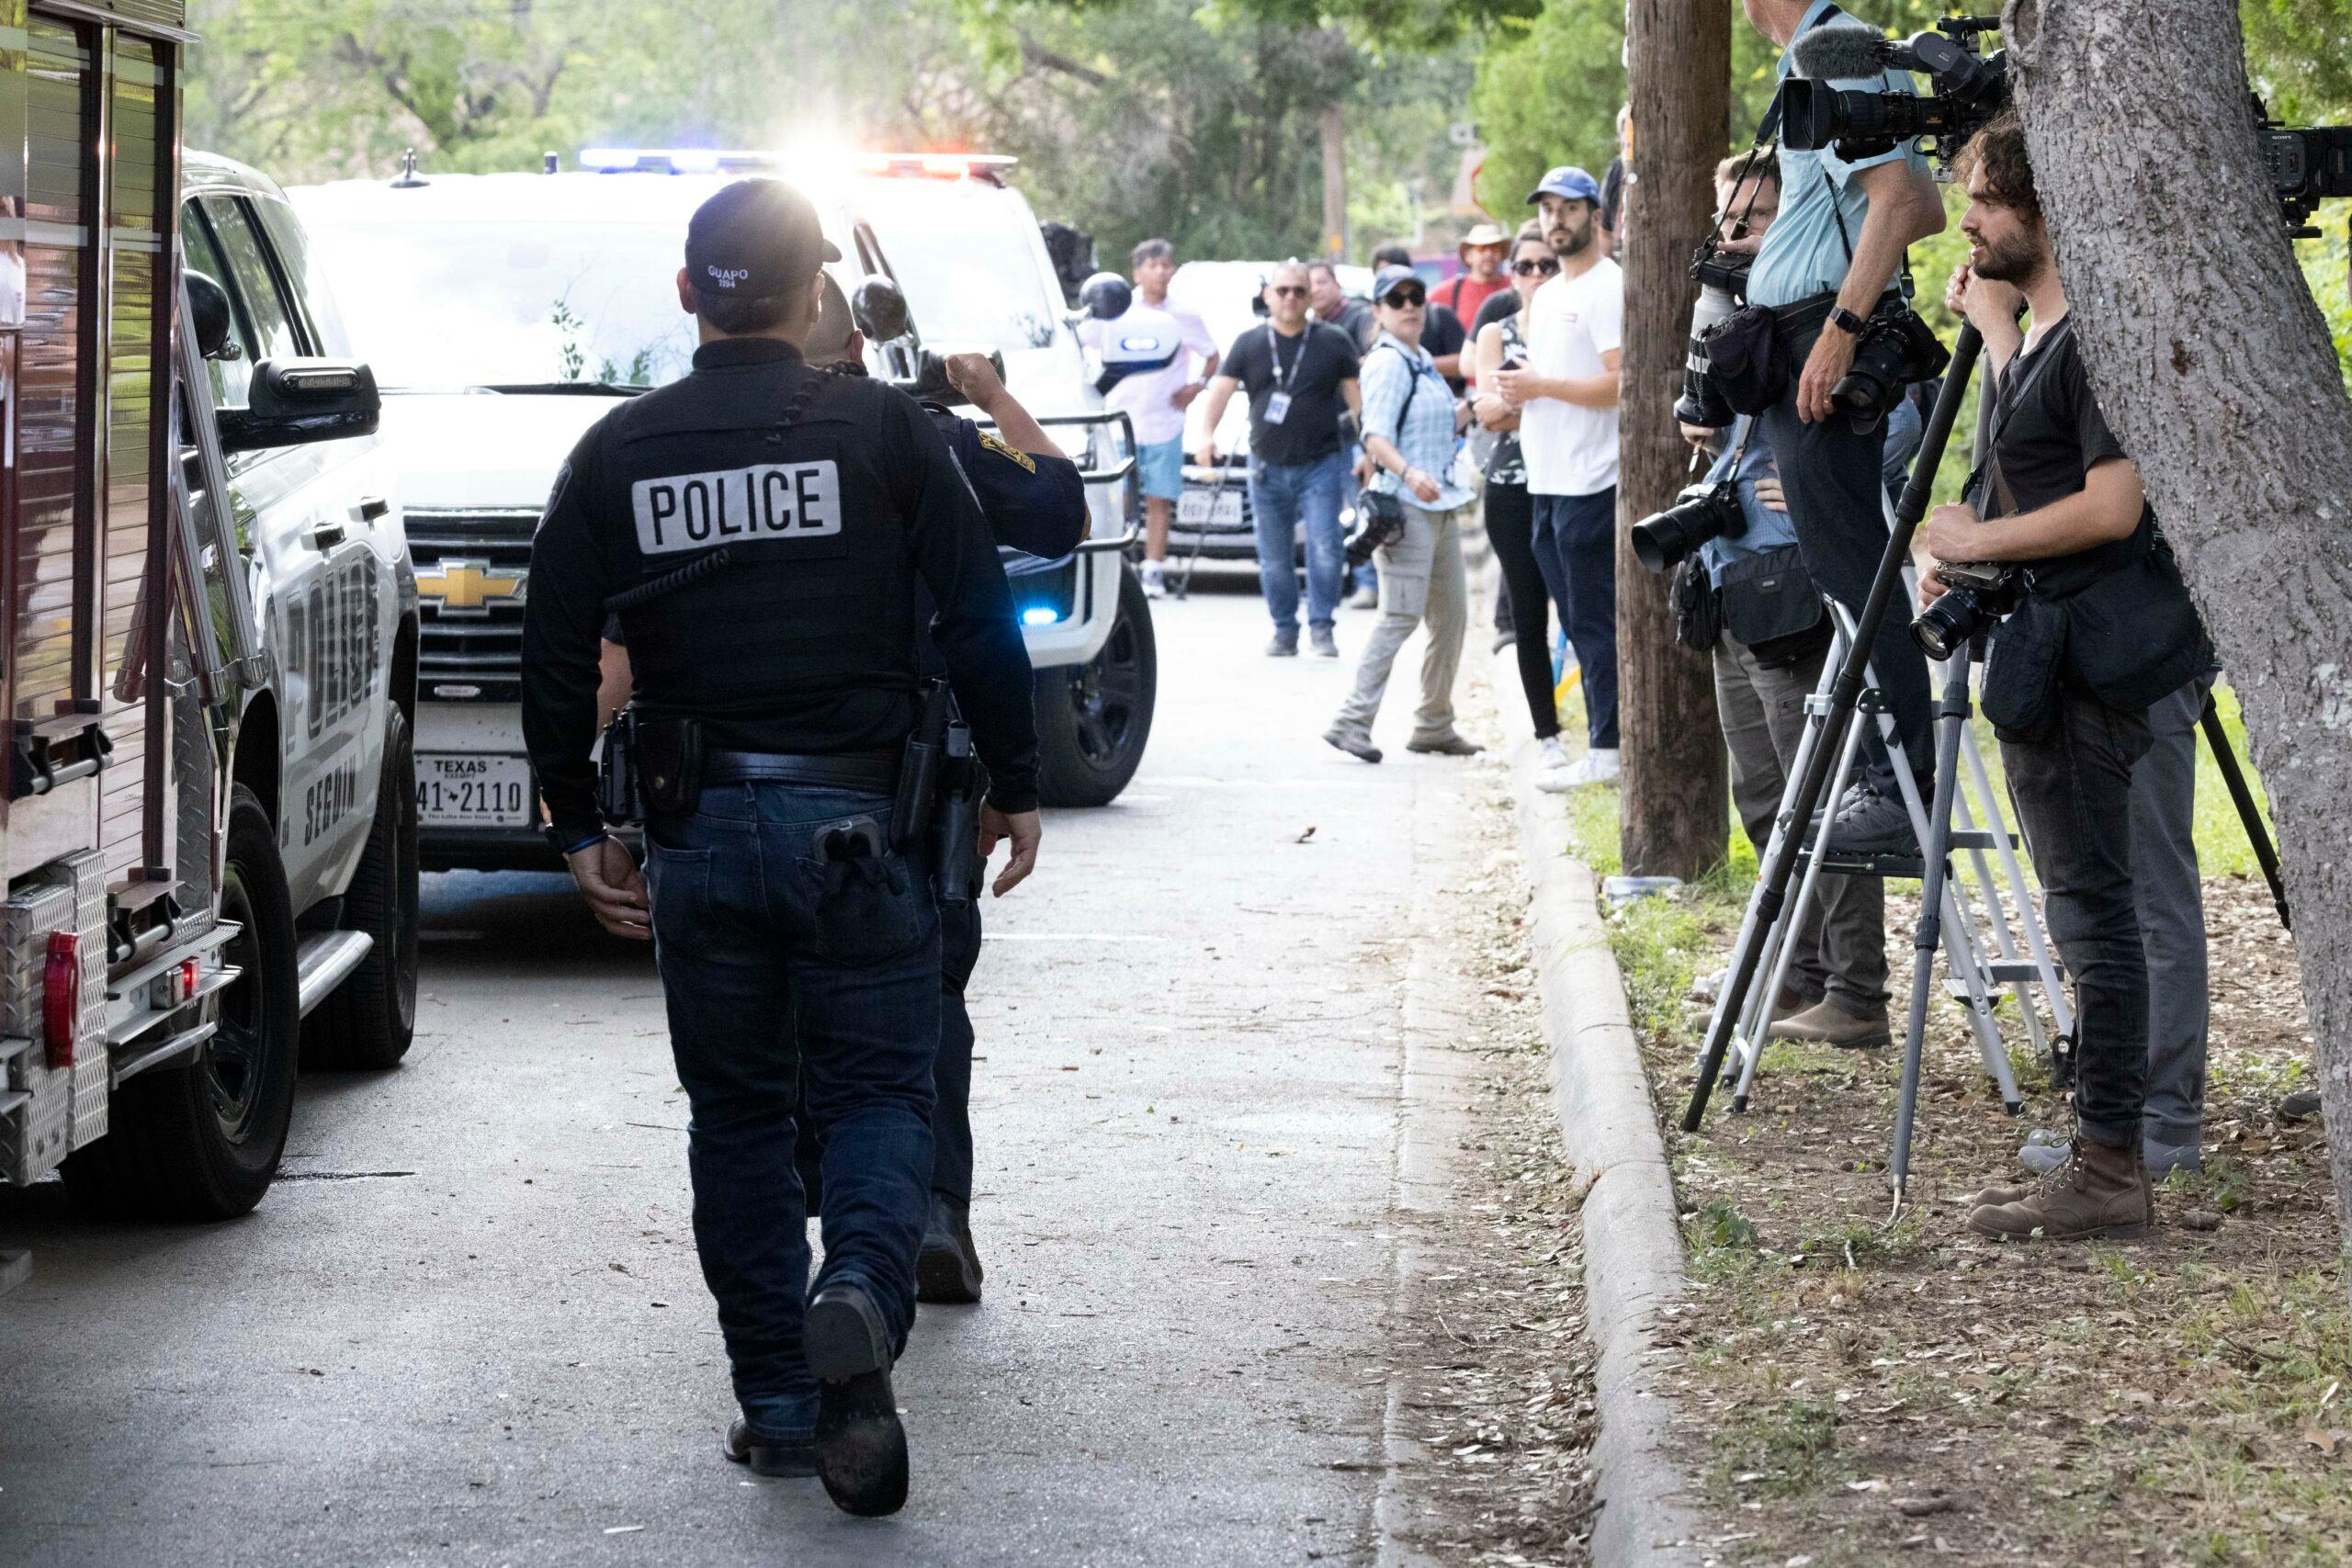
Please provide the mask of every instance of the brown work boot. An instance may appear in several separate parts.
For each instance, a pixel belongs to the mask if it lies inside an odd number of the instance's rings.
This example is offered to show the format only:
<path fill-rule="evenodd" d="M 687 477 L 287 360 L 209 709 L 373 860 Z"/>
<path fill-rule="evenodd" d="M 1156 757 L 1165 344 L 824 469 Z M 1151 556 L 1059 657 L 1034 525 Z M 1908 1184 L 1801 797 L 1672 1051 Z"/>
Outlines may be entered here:
<path fill-rule="evenodd" d="M 2129 1149 L 2114 1149 L 2077 1135 L 2072 1145 L 2072 1157 L 2027 1195 L 2008 1202 L 1982 1204 L 1970 1214 L 1970 1228 L 1998 1240 L 2024 1240 L 2038 1235 L 2047 1240 L 2140 1237 L 2154 1221 L 2153 1191 L 2137 1139 Z"/>
<path fill-rule="evenodd" d="M 1891 1043 L 1891 1032 L 1887 1015 L 1883 1006 L 1873 1013 L 1864 1014 L 1852 1011 L 1832 996 L 1789 1018 L 1773 1020 L 1772 1033 L 1782 1038 L 1826 1043 L 1841 1048 L 1854 1049 L 1883 1047 Z"/>

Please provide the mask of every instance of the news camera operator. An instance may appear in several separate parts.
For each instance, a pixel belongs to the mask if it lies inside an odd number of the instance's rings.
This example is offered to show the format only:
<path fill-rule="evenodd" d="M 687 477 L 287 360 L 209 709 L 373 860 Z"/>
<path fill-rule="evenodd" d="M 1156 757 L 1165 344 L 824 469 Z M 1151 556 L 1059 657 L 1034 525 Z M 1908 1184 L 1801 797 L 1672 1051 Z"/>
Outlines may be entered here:
<path fill-rule="evenodd" d="M 2135 899 L 2132 792 L 2135 766 L 2152 747 L 2150 708 L 2204 673 L 2211 648 L 2132 464 L 2106 423 L 2088 383 L 2040 206 L 2019 121 L 2006 112 L 1979 131 L 1962 157 L 1970 201 L 1962 227 L 1972 243 L 1962 304 L 1984 336 L 1995 398 L 1989 446 L 1962 502 L 1938 507 L 1928 518 L 1928 547 L 1941 565 L 1922 588 L 1921 645 L 1954 648 L 1991 625 L 1981 703 L 2001 739 L 2007 779 L 2044 892 L 2049 926 L 2076 987 L 2075 1133 L 2064 1162 L 2033 1189 L 1991 1189 L 1969 1219 L 1973 1230 L 2002 1239 L 2135 1235 L 2153 1220 L 2153 1195 L 2142 1144 L 2151 1026 L 2145 956 Z M 2015 310 L 2020 299 L 2031 311 L 2031 330 L 2019 333 Z"/>
<path fill-rule="evenodd" d="M 1880 474 L 1887 429 L 1859 430 L 1833 403 L 1832 391 L 1853 367 L 1858 342 L 1873 315 L 1901 303 L 1892 286 L 1907 246 L 1941 231 L 1945 220 L 1939 193 L 1914 141 L 1849 162 L 1831 148 L 1781 150 L 1783 199 L 1747 278 L 1747 301 L 1770 309 L 1790 369 L 1779 399 L 1758 423 L 1777 457 L 1804 564 L 1818 585 L 1854 613 L 1861 609 L 1889 538 Z M 1872 649 L 1872 671 L 1912 766 L 1923 775 L 1931 769 L 1930 696 L 1926 669 L 1896 618 L 1881 626 Z M 1835 808 L 1832 846 L 1857 852 L 1911 849 L 1914 836 L 1888 760 L 1872 738 L 1866 774 Z M 1829 0 L 1743 0 L 1748 20 L 1782 51 L 1777 72 L 1783 83 L 1795 72 L 1799 39 L 1841 14 Z M 1910 94 L 1910 75 L 1889 69 L 1829 82 L 1840 90 Z"/>

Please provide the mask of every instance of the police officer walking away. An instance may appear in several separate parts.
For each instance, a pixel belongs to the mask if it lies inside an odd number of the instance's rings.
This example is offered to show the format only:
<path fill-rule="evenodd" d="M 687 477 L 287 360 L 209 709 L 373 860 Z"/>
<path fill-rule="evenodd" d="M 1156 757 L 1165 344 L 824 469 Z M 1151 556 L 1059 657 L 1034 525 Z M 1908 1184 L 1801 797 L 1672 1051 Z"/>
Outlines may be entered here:
<path fill-rule="evenodd" d="M 940 1032 L 940 928 L 930 881 L 898 795 L 920 718 L 918 577 L 937 611 L 931 633 L 991 783 L 980 841 L 1012 840 L 1000 895 L 1029 874 L 1039 846 L 1029 671 L 1003 574 L 972 492 L 922 409 L 888 386 L 810 370 L 800 352 L 818 313 L 821 263 L 837 258 L 807 199 L 778 181 L 745 180 L 711 197 L 690 220 L 679 292 L 702 337 L 691 376 L 618 408 L 583 436 L 559 479 L 535 541 L 523 648 L 525 734 L 560 846 L 600 923 L 618 934 L 655 940 L 678 1071 L 692 1105 L 689 1153 L 698 1249 L 718 1311 L 741 1414 L 727 1433 L 728 1455 L 770 1475 L 820 1474 L 834 1503 L 854 1514 L 890 1514 L 905 1502 L 909 1463 L 888 1372 L 913 1320 L 915 1258 L 928 1208 L 933 1062 Z M 593 775 L 600 632 L 614 597 L 631 659 L 649 849 L 647 879 L 604 827 Z M 805 1115 L 822 1146 L 824 1267 L 810 1289 L 804 1195 L 792 1160 L 797 1122 Z"/>

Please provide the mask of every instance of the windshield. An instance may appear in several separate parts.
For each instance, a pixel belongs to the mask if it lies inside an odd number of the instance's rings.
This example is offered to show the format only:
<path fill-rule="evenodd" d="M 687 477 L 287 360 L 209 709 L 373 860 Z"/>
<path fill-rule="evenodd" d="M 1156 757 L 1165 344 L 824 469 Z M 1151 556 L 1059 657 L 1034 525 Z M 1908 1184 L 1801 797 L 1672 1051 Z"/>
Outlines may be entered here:
<path fill-rule="evenodd" d="M 1038 250 L 1041 243 L 1020 198 L 988 186 L 970 187 L 932 181 L 878 180 L 862 209 L 907 299 L 914 323 L 927 344 L 945 349 L 1028 351 L 1051 345 L 1061 307 L 1048 292 Z"/>
<path fill-rule="evenodd" d="M 650 386 L 673 381 L 689 371 L 696 337 L 694 319 L 680 310 L 674 280 L 679 267 L 679 231 L 676 224 L 612 220 L 419 222 L 337 220 L 306 213 L 313 245 L 334 282 L 354 345 L 385 388 L 520 385 L 571 382 Z"/>

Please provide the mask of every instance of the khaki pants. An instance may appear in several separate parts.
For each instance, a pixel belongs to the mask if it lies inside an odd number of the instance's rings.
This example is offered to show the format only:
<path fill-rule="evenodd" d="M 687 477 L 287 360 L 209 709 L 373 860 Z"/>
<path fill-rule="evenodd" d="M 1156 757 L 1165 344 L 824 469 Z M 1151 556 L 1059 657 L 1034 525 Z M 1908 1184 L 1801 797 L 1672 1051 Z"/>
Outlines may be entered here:
<path fill-rule="evenodd" d="M 1353 689 L 1336 719 L 1339 728 L 1368 732 L 1380 706 L 1396 654 L 1417 627 L 1426 620 L 1430 636 L 1421 668 L 1421 696 L 1412 739 L 1417 742 L 1442 740 L 1455 732 L 1453 693 L 1467 625 L 1468 596 L 1457 513 L 1426 512 L 1408 504 L 1403 534 L 1377 553 L 1381 614 L 1361 659 Z"/>

